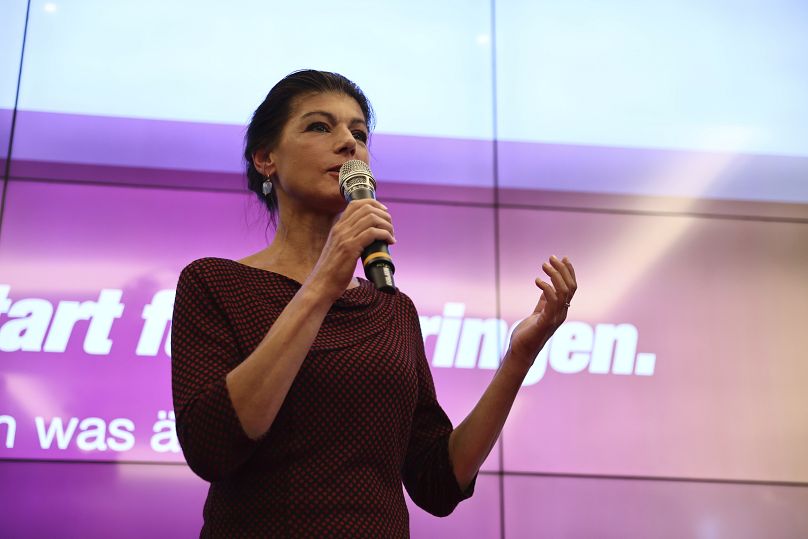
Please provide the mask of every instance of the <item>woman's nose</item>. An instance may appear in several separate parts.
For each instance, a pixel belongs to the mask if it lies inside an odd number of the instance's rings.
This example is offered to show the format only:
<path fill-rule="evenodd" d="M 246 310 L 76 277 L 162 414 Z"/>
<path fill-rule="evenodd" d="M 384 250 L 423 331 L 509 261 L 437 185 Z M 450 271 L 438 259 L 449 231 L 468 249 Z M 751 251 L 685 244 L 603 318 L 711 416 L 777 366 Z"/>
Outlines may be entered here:
<path fill-rule="evenodd" d="M 340 135 L 339 145 L 337 151 L 339 153 L 347 153 L 351 155 L 355 154 L 356 150 L 357 142 L 353 135 L 349 129 L 346 128 L 339 131 Z"/>

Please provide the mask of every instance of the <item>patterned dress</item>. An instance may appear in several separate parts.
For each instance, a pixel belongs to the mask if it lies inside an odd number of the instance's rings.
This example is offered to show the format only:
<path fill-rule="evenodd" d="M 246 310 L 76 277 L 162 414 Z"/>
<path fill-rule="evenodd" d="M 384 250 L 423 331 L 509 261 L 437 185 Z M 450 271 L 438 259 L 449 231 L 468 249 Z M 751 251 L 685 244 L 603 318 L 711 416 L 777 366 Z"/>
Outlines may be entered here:
<path fill-rule="evenodd" d="M 448 439 L 453 427 L 437 400 L 423 345 L 417 313 L 410 299 L 400 291 L 392 294 L 377 291 L 371 283 L 361 279 L 359 287 L 347 290 L 329 311 L 269 431 L 258 441 L 248 439 L 235 413 L 225 385 L 225 376 L 254 350 L 301 285 L 284 276 L 223 259 L 205 257 L 184 268 L 178 283 L 172 326 L 172 383 L 178 435 L 186 460 L 193 471 L 211 484 L 204 509 L 203 537 L 408 537 L 409 523 L 401 482 L 417 505 L 436 516 L 449 515 L 460 501 L 472 496 L 474 483 L 463 493 L 457 484 L 448 455 Z"/>

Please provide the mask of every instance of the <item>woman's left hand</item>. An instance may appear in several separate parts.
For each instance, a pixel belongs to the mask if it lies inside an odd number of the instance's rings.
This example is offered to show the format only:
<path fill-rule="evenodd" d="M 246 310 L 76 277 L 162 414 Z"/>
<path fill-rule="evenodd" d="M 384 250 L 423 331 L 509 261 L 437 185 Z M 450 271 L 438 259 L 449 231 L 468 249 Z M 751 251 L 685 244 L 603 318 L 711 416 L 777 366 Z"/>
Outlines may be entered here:
<path fill-rule="evenodd" d="M 565 319 L 569 305 L 577 288 L 574 268 L 566 256 L 562 261 L 554 256 L 541 267 L 550 278 L 552 285 L 536 277 L 536 284 L 543 292 L 532 314 L 518 324 L 512 334 L 509 348 L 498 371 L 470 415 L 454 429 L 449 438 L 449 452 L 455 476 L 461 489 L 466 489 L 497 441 L 509 412 L 525 376 L 542 348 Z"/>
<path fill-rule="evenodd" d="M 542 348 L 565 319 L 572 299 L 577 289 L 577 283 L 573 266 L 566 256 L 561 260 L 553 256 L 542 265 L 542 269 L 550 278 L 551 284 L 537 277 L 534 282 L 542 291 L 539 301 L 532 314 L 523 320 L 513 331 L 506 360 L 519 362 L 524 368 L 529 368 Z"/>

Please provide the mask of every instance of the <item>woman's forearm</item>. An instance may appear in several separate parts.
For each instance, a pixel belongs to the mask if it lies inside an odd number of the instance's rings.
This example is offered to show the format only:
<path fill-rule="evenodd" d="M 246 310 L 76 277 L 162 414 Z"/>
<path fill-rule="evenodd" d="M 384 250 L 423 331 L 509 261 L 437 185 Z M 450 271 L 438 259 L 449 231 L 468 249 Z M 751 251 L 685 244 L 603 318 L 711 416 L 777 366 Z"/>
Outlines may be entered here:
<path fill-rule="evenodd" d="M 449 454 L 458 484 L 463 491 L 467 488 L 489 454 L 500 434 L 522 382 L 529 368 L 529 363 L 524 361 L 514 361 L 510 351 L 504 357 L 500 368 L 472 411 L 453 431 L 449 440 Z"/>
<path fill-rule="evenodd" d="M 252 353 L 226 376 L 227 388 L 236 413 L 246 434 L 252 439 L 257 439 L 267 432 L 272 424 L 333 302 L 329 295 L 320 291 L 315 283 L 306 283 L 298 291 L 273 324 L 267 334 Z"/>
<path fill-rule="evenodd" d="M 478 403 L 466 419 L 452 432 L 449 442 L 449 451 L 458 485 L 465 490 L 496 442 L 523 380 L 539 352 L 566 318 L 571 300 L 577 289 L 577 282 L 574 269 L 568 258 L 559 259 L 554 255 L 541 267 L 551 280 L 551 284 L 539 278 L 535 280 L 536 286 L 542 290 L 538 303 L 531 314 L 520 322 L 512 332 L 509 348 L 497 373 Z"/>

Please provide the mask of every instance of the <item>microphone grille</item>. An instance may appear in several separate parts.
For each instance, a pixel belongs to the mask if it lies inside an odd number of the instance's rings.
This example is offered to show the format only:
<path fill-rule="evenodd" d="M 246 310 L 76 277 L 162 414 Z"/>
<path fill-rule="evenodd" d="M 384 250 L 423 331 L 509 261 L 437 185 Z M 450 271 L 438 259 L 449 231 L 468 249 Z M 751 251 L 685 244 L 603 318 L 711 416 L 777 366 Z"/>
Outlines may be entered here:
<path fill-rule="evenodd" d="M 376 184 L 375 180 L 369 167 L 366 163 L 360 160 L 349 160 L 342 165 L 339 172 L 339 179 L 341 194 L 347 198 L 351 191 L 357 188 L 363 188 L 375 192 Z"/>

